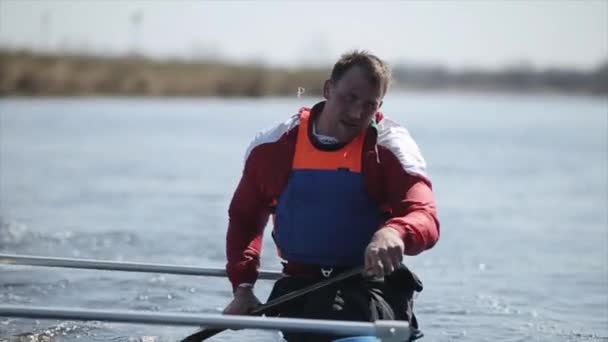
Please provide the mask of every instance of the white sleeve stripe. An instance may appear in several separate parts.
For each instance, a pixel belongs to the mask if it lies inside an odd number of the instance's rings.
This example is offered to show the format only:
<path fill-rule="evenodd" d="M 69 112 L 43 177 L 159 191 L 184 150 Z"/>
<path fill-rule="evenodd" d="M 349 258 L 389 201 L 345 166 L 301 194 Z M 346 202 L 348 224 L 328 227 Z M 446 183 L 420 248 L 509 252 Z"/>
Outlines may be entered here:
<path fill-rule="evenodd" d="M 378 137 L 377 144 L 390 150 L 399 161 L 406 172 L 413 175 L 419 175 L 427 178 L 426 163 L 422 155 L 418 146 L 407 130 L 391 120 L 384 117 L 378 125 Z"/>
<path fill-rule="evenodd" d="M 263 144 L 276 142 L 286 133 L 295 127 L 300 123 L 300 114 L 295 114 L 286 121 L 266 130 L 257 133 L 255 137 L 249 146 L 247 150 L 245 155 L 244 162 L 246 162 L 254 148 Z"/>

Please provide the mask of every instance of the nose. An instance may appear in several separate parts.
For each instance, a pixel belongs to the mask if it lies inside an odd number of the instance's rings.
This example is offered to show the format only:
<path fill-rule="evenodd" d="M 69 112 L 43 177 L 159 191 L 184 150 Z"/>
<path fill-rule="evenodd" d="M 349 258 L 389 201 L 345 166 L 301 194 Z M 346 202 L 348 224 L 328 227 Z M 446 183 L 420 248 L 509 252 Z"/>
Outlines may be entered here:
<path fill-rule="evenodd" d="M 355 110 L 350 110 L 347 114 L 347 119 L 350 121 L 356 121 L 360 119 L 361 117 L 359 111 Z"/>
<path fill-rule="evenodd" d="M 360 120 L 363 116 L 363 107 L 362 105 L 358 103 L 354 103 L 354 104 L 350 106 L 349 110 L 347 111 L 348 119 L 351 120 L 355 121 L 356 120 Z"/>

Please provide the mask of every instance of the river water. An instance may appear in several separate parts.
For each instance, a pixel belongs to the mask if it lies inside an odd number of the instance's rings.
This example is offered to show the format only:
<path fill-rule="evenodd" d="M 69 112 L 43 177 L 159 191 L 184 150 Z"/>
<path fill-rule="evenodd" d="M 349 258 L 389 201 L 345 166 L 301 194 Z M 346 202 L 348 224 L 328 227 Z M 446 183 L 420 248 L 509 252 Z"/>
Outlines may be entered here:
<path fill-rule="evenodd" d="M 608 101 L 604 98 L 537 96 L 396 93 L 386 98 L 383 112 L 408 128 L 424 153 L 434 185 L 442 227 L 441 241 L 431 250 L 406 260 L 426 284 L 416 301 L 417 313 L 426 341 L 606 341 L 608 337 Z M 127 98 L 44 99 L 0 98 L 0 253 L 10 253 L 223 267 L 228 204 L 241 172 L 245 149 L 256 132 L 288 117 L 304 105 L 313 105 L 316 99 L 295 97 L 252 99 L 155 99 Z M 0 304 L 80 307 L 91 309 L 215 313 L 229 302 L 231 293 L 227 279 L 0 265 Z M 0 342 L 21 334 L 54 341 L 176 341 L 196 328 L 89 322 L 17 319 L 0 316 Z M 279 341 L 276 332 L 244 330 L 217 335 L 216 341 Z M 262 268 L 276 270 L 279 266 L 272 240 L 266 237 Z M 259 297 L 264 299 L 272 284 L 261 280 L 256 287 Z"/>

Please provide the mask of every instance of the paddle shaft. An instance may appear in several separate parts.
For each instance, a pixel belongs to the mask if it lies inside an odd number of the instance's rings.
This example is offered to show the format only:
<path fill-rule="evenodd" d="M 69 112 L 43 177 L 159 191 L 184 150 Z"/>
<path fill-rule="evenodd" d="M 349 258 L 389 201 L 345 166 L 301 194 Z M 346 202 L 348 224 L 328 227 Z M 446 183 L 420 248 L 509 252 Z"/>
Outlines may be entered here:
<path fill-rule="evenodd" d="M 118 271 L 157 273 L 198 276 L 205 276 L 226 277 L 226 272 L 224 268 L 209 268 L 193 266 L 172 265 L 147 263 L 85 259 L 50 257 L 35 256 L 29 255 L 22 255 L 6 254 L 0 253 L 0 264 L 15 265 L 23 265 L 53 267 Z M 261 270 L 259 273 L 258 279 L 276 280 L 282 276 L 281 272 Z"/>
<path fill-rule="evenodd" d="M 324 287 L 340 282 L 358 275 L 362 275 L 364 268 L 362 267 L 358 267 L 341 273 L 333 277 L 325 279 L 312 285 L 299 290 L 294 291 L 274 299 L 264 304 L 259 306 L 250 312 L 249 315 L 262 315 L 284 303 L 294 299 L 305 295 Z M 189 336 L 182 340 L 181 342 L 200 342 L 217 334 L 225 330 L 226 329 L 219 329 L 214 328 L 210 329 L 204 329 Z"/>

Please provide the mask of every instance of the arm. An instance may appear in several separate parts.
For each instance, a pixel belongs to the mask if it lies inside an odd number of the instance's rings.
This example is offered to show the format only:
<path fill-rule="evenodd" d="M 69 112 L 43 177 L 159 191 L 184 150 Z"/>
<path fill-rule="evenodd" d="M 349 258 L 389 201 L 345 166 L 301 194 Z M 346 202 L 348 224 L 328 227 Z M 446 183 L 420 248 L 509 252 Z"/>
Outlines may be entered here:
<path fill-rule="evenodd" d="M 391 213 L 391 218 L 386 221 L 383 227 L 375 233 L 366 251 L 366 268 L 369 272 L 379 276 L 390 273 L 400 264 L 404 254 L 415 255 L 434 246 L 438 240 L 440 232 L 435 202 L 430 181 L 425 176 L 412 172 L 406 172 L 400 161 L 389 151 L 384 150 L 384 155 L 379 159 L 383 160 L 384 198 L 387 206 Z"/>
<path fill-rule="evenodd" d="M 226 244 L 227 264 L 227 275 L 235 291 L 240 284 L 254 284 L 257 279 L 262 245 L 263 231 L 270 213 L 270 208 L 260 190 L 254 162 L 255 153 L 252 153 L 246 161 L 243 174 L 231 201 L 229 209 L 229 221 Z"/>
<path fill-rule="evenodd" d="M 416 255 L 434 246 L 438 240 L 440 235 L 440 227 L 438 219 L 435 201 L 430 182 L 422 178 L 411 176 L 402 171 L 392 171 L 399 174 L 395 178 L 390 177 L 394 182 L 389 185 L 388 190 L 389 205 L 392 210 L 392 218 L 385 223 L 385 227 L 389 227 L 397 231 L 404 244 L 404 252 L 408 255 Z"/>

